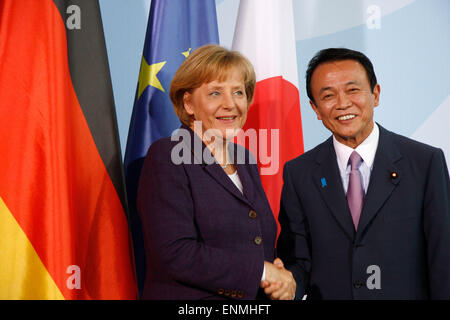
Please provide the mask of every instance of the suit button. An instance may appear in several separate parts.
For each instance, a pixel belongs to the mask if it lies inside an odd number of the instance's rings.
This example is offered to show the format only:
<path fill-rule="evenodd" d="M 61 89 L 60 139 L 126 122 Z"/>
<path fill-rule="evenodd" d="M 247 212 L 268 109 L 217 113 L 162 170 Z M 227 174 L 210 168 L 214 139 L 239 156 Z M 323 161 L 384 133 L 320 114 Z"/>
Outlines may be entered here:
<path fill-rule="evenodd" d="M 230 296 L 230 290 L 225 290 L 224 295 L 226 296 Z"/>
<path fill-rule="evenodd" d="M 231 297 L 235 298 L 237 295 L 236 289 L 235 291 L 234 289 L 231 293 Z"/>
<path fill-rule="evenodd" d="M 242 299 L 244 295 L 243 291 L 238 291 L 237 293 L 237 297 L 241 299 Z"/>
<path fill-rule="evenodd" d="M 358 289 L 364 286 L 364 283 L 360 281 L 355 281 L 353 284 L 353 285 L 355 289 Z"/>
<path fill-rule="evenodd" d="M 257 245 L 260 245 L 262 242 L 262 238 L 260 236 L 256 236 L 254 239 L 254 243 Z"/>
<path fill-rule="evenodd" d="M 221 295 L 224 293 L 224 289 L 220 288 L 219 290 L 218 288 L 218 294 Z"/>
<path fill-rule="evenodd" d="M 251 219 L 255 219 L 257 217 L 257 213 L 253 210 L 252 209 L 249 213 L 249 216 Z"/>

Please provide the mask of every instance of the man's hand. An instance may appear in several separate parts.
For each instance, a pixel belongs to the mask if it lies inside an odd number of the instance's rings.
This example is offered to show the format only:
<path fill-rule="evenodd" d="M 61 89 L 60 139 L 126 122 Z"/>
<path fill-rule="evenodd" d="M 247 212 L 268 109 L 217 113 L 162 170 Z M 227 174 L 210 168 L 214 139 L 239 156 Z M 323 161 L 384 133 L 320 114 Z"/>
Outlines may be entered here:
<path fill-rule="evenodd" d="M 266 294 L 270 299 L 275 300 L 291 300 L 295 297 L 296 283 L 292 274 L 289 270 L 285 269 L 282 261 L 278 258 L 276 258 L 273 263 L 265 261 L 264 264 L 266 269 L 265 280 L 261 282 L 260 286 L 263 288 Z"/>

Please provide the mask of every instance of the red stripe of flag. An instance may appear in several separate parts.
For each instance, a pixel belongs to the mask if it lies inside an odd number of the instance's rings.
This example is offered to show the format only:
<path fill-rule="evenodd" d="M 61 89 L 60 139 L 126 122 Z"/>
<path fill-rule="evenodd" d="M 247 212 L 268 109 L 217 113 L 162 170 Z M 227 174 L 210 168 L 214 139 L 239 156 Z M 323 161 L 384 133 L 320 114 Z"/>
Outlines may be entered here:
<path fill-rule="evenodd" d="M 41 1 L 27 0 L 15 1 L 1 0 L 0 5 L 0 95 L 0 195 L 27 236 L 45 266 L 66 299 L 135 299 L 136 290 L 127 223 L 124 209 L 99 153 L 73 87 L 69 68 L 65 24 L 55 4 L 50 0 Z M 68 268 L 74 265 L 80 268 L 81 289 L 68 286 Z M 101 95 L 105 93 L 92 88 L 94 94 Z M 112 115 L 99 113 L 97 117 L 111 117 Z"/>
<path fill-rule="evenodd" d="M 288 161 L 303 153 L 303 142 L 298 85 L 297 64 L 292 3 L 290 0 L 281 1 L 265 0 L 241 0 L 233 43 L 233 49 L 241 51 L 254 64 L 257 80 L 254 102 L 250 107 L 244 130 L 255 129 L 258 134 L 258 150 L 256 155 L 260 170 L 262 183 L 276 219 L 279 213 L 282 184 L 282 173 L 284 164 Z M 276 135 L 272 134 L 278 130 L 278 141 Z M 271 161 L 267 166 L 264 161 Z M 263 151 L 264 146 L 269 152 Z"/>
<path fill-rule="evenodd" d="M 249 109 L 247 120 L 243 130 L 252 129 L 257 129 L 258 134 L 260 129 L 267 130 L 267 140 L 263 139 L 258 135 L 258 155 L 257 159 L 261 174 L 261 180 L 273 212 L 276 218 L 278 216 L 280 205 L 281 190 L 283 185 L 282 170 L 285 162 L 296 157 L 303 152 L 303 145 L 300 110 L 299 93 L 298 89 L 280 76 L 257 81 L 254 98 L 254 102 Z M 271 138 L 271 132 L 274 128 L 279 130 L 279 136 L 278 145 L 272 146 L 276 141 Z M 262 164 L 266 155 L 272 161 L 268 164 Z M 267 152 L 261 149 L 262 144 L 266 144 Z M 271 150 L 275 150 L 275 154 L 271 154 Z"/>

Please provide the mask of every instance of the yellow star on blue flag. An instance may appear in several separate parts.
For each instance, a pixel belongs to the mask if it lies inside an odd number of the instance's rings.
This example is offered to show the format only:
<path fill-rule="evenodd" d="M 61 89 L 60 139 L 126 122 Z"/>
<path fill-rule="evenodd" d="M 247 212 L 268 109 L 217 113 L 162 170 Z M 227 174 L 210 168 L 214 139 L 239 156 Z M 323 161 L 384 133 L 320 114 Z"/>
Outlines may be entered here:
<path fill-rule="evenodd" d="M 190 48 L 186 51 L 182 52 L 182 55 L 185 56 L 186 59 L 189 55 L 192 49 L 193 48 Z"/>
<path fill-rule="evenodd" d="M 148 65 L 144 57 L 142 57 L 141 67 L 138 81 L 139 85 L 138 92 L 138 99 L 140 98 L 143 92 L 149 85 L 154 87 L 164 92 L 166 92 L 157 77 L 158 73 L 166 63 L 166 61 L 161 62 Z"/>

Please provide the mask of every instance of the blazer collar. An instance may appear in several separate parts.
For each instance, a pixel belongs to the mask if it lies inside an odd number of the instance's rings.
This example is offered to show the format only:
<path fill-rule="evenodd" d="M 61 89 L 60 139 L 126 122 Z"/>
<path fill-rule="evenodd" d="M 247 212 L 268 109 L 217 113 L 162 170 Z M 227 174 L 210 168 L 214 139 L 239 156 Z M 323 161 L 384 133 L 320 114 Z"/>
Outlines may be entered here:
<path fill-rule="evenodd" d="M 365 197 L 362 211 L 358 227 L 357 237 L 356 241 L 360 242 L 367 228 L 375 217 L 383 205 L 388 199 L 401 180 L 402 176 L 401 161 L 402 156 L 395 144 L 393 133 L 385 129 L 379 125 L 380 133 L 379 142 L 375 156 L 374 163 L 367 192 Z"/>
<path fill-rule="evenodd" d="M 178 135 L 182 135 L 182 141 L 191 151 L 193 156 L 191 160 L 195 164 L 201 165 L 205 171 L 229 192 L 239 199 L 251 205 L 254 195 L 253 191 L 254 185 L 251 179 L 251 175 L 246 164 L 248 163 L 246 158 L 241 158 L 245 155 L 239 146 L 233 143 L 229 143 L 228 147 L 230 152 L 233 156 L 233 160 L 236 165 L 237 171 L 243 187 L 244 195 L 240 191 L 216 161 L 208 148 L 197 134 L 189 127 L 183 124 L 180 127 L 181 130 L 174 134 Z"/>
<path fill-rule="evenodd" d="M 332 136 L 329 139 L 320 145 L 317 153 L 316 160 L 318 166 L 313 174 L 315 183 L 325 203 L 337 222 L 349 238 L 353 240 L 355 232 L 351 216 L 346 199 L 345 192 L 343 188 L 338 166 L 335 151 L 333 145 Z"/>
<path fill-rule="evenodd" d="M 369 184 L 357 230 L 357 233 L 354 228 L 338 168 L 332 137 L 319 146 L 316 158 L 318 166 L 314 174 L 315 183 L 319 190 L 325 203 L 337 221 L 344 231 L 352 240 L 355 239 L 359 243 L 368 226 L 400 181 L 402 174 L 397 162 L 403 157 L 396 147 L 392 137 L 393 134 L 378 124 L 380 132 L 379 140 Z M 394 179 L 392 173 L 397 173 Z"/>

